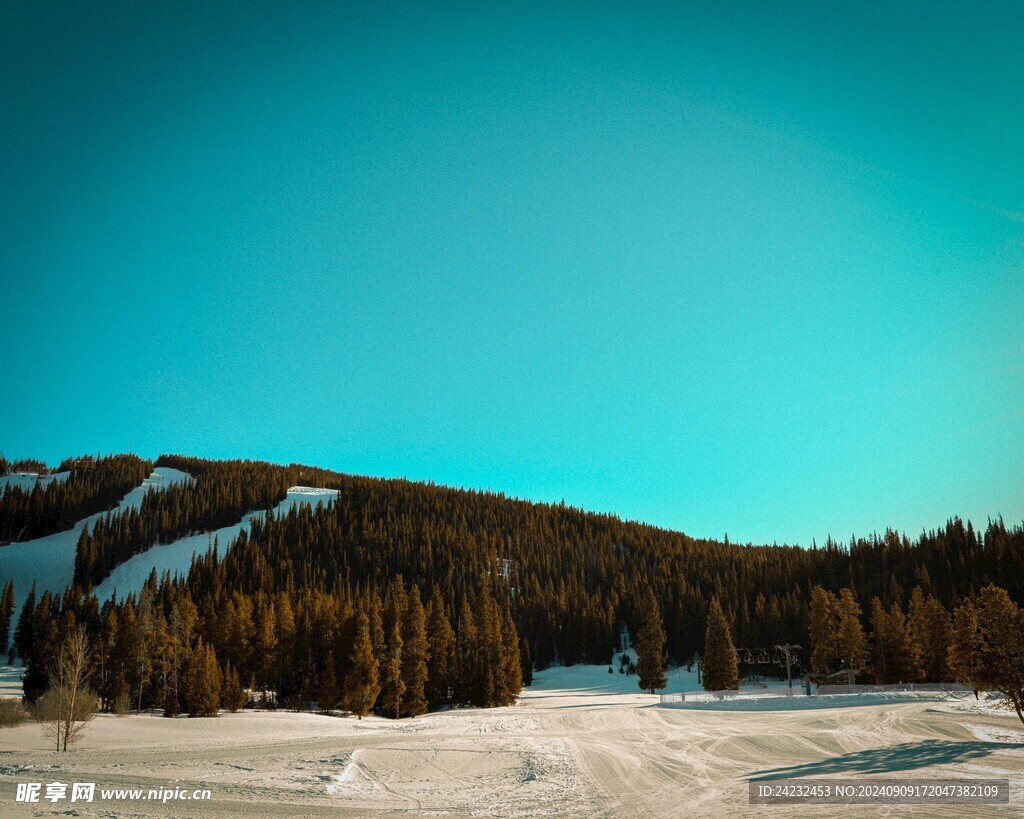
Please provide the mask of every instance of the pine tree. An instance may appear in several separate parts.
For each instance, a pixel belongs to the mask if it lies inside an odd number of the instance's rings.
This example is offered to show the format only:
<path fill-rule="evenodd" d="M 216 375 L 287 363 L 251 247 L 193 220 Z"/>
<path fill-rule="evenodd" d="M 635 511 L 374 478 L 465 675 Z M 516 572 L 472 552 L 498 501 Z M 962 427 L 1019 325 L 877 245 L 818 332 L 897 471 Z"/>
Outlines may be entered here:
<path fill-rule="evenodd" d="M 378 700 L 378 706 L 385 716 L 392 716 L 397 719 L 401 717 L 401 706 L 405 689 L 405 685 L 401 675 L 402 641 L 399 629 L 399 625 L 396 621 L 387 637 L 384 656 L 380 665 L 381 681 L 381 690 Z"/>
<path fill-rule="evenodd" d="M 189 652 L 188 648 L 191 644 L 198 621 L 198 612 L 191 600 L 185 593 L 176 597 L 171 605 L 170 615 L 168 619 L 169 657 L 168 683 L 165 691 L 164 716 L 173 717 L 181 713 L 184 687 L 184 671 Z M 110 612 L 110 620 L 114 621 L 114 631 L 116 631 L 116 608 Z"/>
<path fill-rule="evenodd" d="M 953 617 L 950 644 L 948 652 L 948 664 L 954 679 L 973 688 L 976 694 L 986 686 L 985 669 L 983 663 L 981 638 L 979 632 L 978 612 L 973 603 L 969 600 L 956 608 Z"/>
<path fill-rule="evenodd" d="M 12 580 L 4 585 L 2 594 L 0 594 L 0 653 L 6 652 L 10 636 L 10 627 L 13 615 L 14 605 L 14 581 Z"/>
<path fill-rule="evenodd" d="M 277 651 L 275 655 L 277 700 L 281 702 L 295 692 L 295 618 L 291 599 L 288 593 L 280 591 L 275 600 Z"/>
<path fill-rule="evenodd" d="M 873 647 L 872 658 L 873 670 L 876 684 L 886 684 L 890 678 L 889 664 L 892 652 L 888 644 L 889 638 L 889 630 L 887 614 L 879 597 L 875 596 L 872 600 L 871 611 L 871 620 Z"/>
<path fill-rule="evenodd" d="M 897 670 L 895 682 L 902 683 L 917 682 L 922 678 L 921 657 L 920 649 L 912 637 L 908 622 L 899 603 L 894 601 L 890 607 L 889 616 L 889 623 L 891 631 L 890 642 L 894 652 L 893 665 Z"/>
<path fill-rule="evenodd" d="M 665 666 L 667 661 L 667 654 L 665 650 L 666 637 L 659 606 L 652 590 L 649 586 L 645 591 L 638 610 L 642 620 L 637 639 L 636 647 L 638 659 L 637 667 L 639 688 L 652 694 L 666 686 Z"/>
<path fill-rule="evenodd" d="M 703 687 L 708 691 L 725 690 L 738 690 L 740 686 L 740 679 L 738 671 L 738 660 L 728 623 L 717 597 L 713 598 L 708 612 L 703 665 Z"/>
<path fill-rule="evenodd" d="M 189 717 L 216 717 L 219 707 L 222 682 L 220 669 L 212 646 L 206 645 L 200 639 L 191 654 L 186 675 L 186 686 L 185 696 Z"/>
<path fill-rule="evenodd" d="M 112 705 L 116 713 L 123 714 L 130 708 L 132 688 L 129 677 L 134 649 L 135 617 L 133 607 L 127 603 L 113 610 L 117 613 L 116 626 L 113 630 L 113 641 L 109 649 L 109 659 L 113 675 L 109 691 Z"/>
<path fill-rule="evenodd" d="M 369 619 L 364 611 L 360 611 L 357 616 L 356 633 L 344 687 L 344 707 L 356 715 L 360 719 L 371 712 L 380 691 L 378 664 L 378 660 L 374 652 L 369 624 Z"/>
<path fill-rule="evenodd" d="M 520 637 L 520 652 L 522 685 L 527 688 L 532 684 L 533 674 L 533 668 L 532 657 L 528 642 L 525 637 Z"/>
<path fill-rule="evenodd" d="M 332 644 L 334 653 L 341 659 L 336 666 L 338 681 L 343 681 L 347 672 L 347 661 L 351 654 L 355 638 L 356 620 L 356 610 L 346 588 L 344 595 L 339 601 L 337 609 L 337 630 Z"/>
<path fill-rule="evenodd" d="M 36 585 L 34 580 L 29 594 L 22 608 L 14 634 L 14 648 L 16 653 L 24 662 L 30 657 L 35 638 L 34 631 L 34 619 L 36 603 Z"/>
<path fill-rule="evenodd" d="M 119 619 L 118 609 L 117 605 L 112 605 L 108 611 L 102 623 L 102 632 L 97 647 L 94 661 L 98 669 L 98 693 L 100 694 L 101 708 L 107 711 L 112 711 L 115 698 L 119 692 L 115 690 L 116 686 L 117 668 L 114 656 L 114 648 L 117 642 L 118 623 Z M 166 714 L 171 717 L 176 714 Z"/>
<path fill-rule="evenodd" d="M 323 669 L 320 674 L 317 699 L 320 710 L 326 712 L 334 709 L 339 701 L 340 695 L 338 688 L 337 678 L 334 669 L 335 663 L 333 653 L 328 651 Z"/>
<path fill-rule="evenodd" d="M 877 683 L 885 684 L 917 682 L 921 676 L 921 666 L 919 650 L 913 639 L 904 614 L 898 600 L 892 603 L 887 612 L 876 597 L 872 603 L 872 625 L 875 642 L 875 671 Z"/>
<path fill-rule="evenodd" d="M 864 666 L 867 656 L 867 641 L 861 622 L 861 610 L 850 588 L 843 588 L 840 593 L 836 610 L 839 620 L 837 632 L 838 656 L 842 658 L 847 669 L 858 669 Z"/>
<path fill-rule="evenodd" d="M 27 603 L 24 613 L 29 613 L 27 635 L 30 641 L 24 650 L 20 649 L 26 667 L 22 682 L 25 697 L 30 701 L 34 701 L 45 692 L 48 684 L 48 672 L 53 655 L 58 646 L 59 632 L 55 618 L 56 606 L 49 590 L 45 590 L 41 596 L 33 611 L 28 611 Z"/>
<path fill-rule="evenodd" d="M 383 605 L 379 595 L 375 589 L 371 589 L 367 598 L 366 608 L 369 624 L 370 634 L 374 655 L 379 658 L 384 657 L 385 647 L 385 634 Z"/>
<path fill-rule="evenodd" d="M 258 600 L 254 613 L 255 623 L 254 635 L 255 645 L 255 672 L 257 684 L 262 692 L 275 685 L 278 643 L 275 625 L 276 615 L 274 601 L 261 596 Z"/>
<path fill-rule="evenodd" d="M 1015 710 L 1020 720 L 1024 724 L 1024 611 L 1013 602 L 1006 590 L 991 584 L 982 590 L 977 606 L 966 603 L 956 610 L 954 621 L 953 640 L 949 654 L 949 662 L 960 682 L 979 691 L 998 691 Z"/>
<path fill-rule="evenodd" d="M 480 641 L 476 621 L 468 601 L 464 598 L 461 603 L 456 640 L 456 658 L 458 689 L 454 698 L 456 702 L 474 702 L 474 692 L 478 687 L 478 653 Z"/>
<path fill-rule="evenodd" d="M 943 682 L 949 679 L 948 654 L 951 636 L 951 619 L 949 613 L 935 597 L 931 596 L 922 601 L 915 601 L 916 587 L 910 605 L 910 629 L 926 680 L 930 682 Z"/>
<path fill-rule="evenodd" d="M 500 655 L 497 678 L 496 693 L 496 705 L 511 705 L 515 703 L 522 689 L 522 674 L 521 659 L 519 649 L 519 637 L 510 613 L 507 609 L 503 613 L 501 622 Z"/>
<path fill-rule="evenodd" d="M 153 642 L 155 631 L 154 604 L 154 586 L 147 582 L 140 593 L 136 609 L 135 626 L 133 638 L 133 649 L 131 657 L 131 671 L 136 693 L 135 698 L 136 712 L 141 713 L 144 693 L 149 688 L 153 671 Z M 150 579 L 155 585 L 155 575 Z"/>
<path fill-rule="evenodd" d="M 393 715 L 395 719 L 400 718 L 402 702 L 405 691 L 405 684 L 402 678 L 402 665 L 403 643 L 401 635 L 401 620 L 402 602 L 393 594 L 390 598 L 386 616 L 389 622 L 384 655 L 381 665 L 381 692 L 379 696 L 378 705 L 384 715 L 389 716 Z"/>
<path fill-rule="evenodd" d="M 440 592 L 435 590 L 428 607 L 429 611 L 427 621 L 427 638 L 430 649 L 428 656 L 427 691 L 428 706 L 431 711 L 451 702 L 454 685 L 455 663 L 455 637 Z"/>
<path fill-rule="evenodd" d="M 920 585 L 916 585 L 912 590 L 907 610 L 907 625 L 912 639 L 919 651 L 923 651 L 923 642 L 925 638 L 923 630 L 923 619 L 925 603 L 925 597 Z"/>
<path fill-rule="evenodd" d="M 223 674 L 224 684 L 222 695 L 222 701 L 223 707 L 233 713 L 243 709 L 247 702 L 247 695 L 241 685 L 237 669 L 227 663 Z"/>
<path fill-rule="evenodd" d="M 429 656 L 425 614 L 420 598 L 418 587 L 413 584 L 408 595 L 404 614 L 401 665 L 401 673 L 404 690 L 401 708 L 402 715 L 413 717 L 425 713 L 427 709 L 426 683 L 428 678 L 428 662 Z"/>
<path fill-rule="evenodd" d="M 488 577 L 478 602 L 478 618 L 477 622 L 478 634 L 476 681 L 475 695 L 471 702 L 479 707 L 491 707 L 500 704 L 502 695 L 501 688 L 502 661 L 501 642 L 501 613 L 498 605 L 491 593 Z"/>
<path fill-rule="evenodd" d="M 837 657 L 837 630 L 836 617 L 838 609 L 838 602 L 832 593 L 820 586 L 815 586 L 812 591 L 809 614 L 809 635 L 811 650 L 810 662 L 811 670 L 817 674 L 826 674 L 831 671 L 829 664 L 833 657 Z"/>
<path fill-rule="evenodd" d="M 158 609 L 154 621 L 155 625 L 152 643 L 154 680 L 156 684 L 153 694 L 153 703 L 165 709 L 168 698 L 168 691 L 171 687 L 173 682 L 173 648 L 166 617 L 164 617 L 162 609 Z"/>

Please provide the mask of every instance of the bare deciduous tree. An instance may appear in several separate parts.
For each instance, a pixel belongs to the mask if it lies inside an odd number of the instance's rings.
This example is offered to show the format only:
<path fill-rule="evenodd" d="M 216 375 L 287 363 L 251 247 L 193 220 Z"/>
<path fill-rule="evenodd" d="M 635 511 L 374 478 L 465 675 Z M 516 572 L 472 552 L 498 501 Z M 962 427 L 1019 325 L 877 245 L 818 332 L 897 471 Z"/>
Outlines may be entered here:
<path fill-rule="evenodd" d="M 37 717 L 43 722 L 46 735 L 55 739 L 57 750 L 66 752 L 68 748 L 78 737 L 95 715 L 97 708 L 97 696 L 88 684 L 91 672 L 89 644 L 84 628 L 79 627 L 76 631 L 68 635 L 58 648 L 49 676 L 50 687 L 42 697 L 37 710 Z"/>

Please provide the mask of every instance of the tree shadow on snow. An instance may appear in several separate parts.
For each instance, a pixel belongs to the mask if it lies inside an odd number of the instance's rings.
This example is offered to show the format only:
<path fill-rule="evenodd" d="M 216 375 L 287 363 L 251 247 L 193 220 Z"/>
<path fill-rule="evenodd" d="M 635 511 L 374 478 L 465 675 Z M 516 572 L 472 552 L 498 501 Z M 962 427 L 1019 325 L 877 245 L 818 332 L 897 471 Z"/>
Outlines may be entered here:
<path fill-rule="evenodd" d="M 870 749 L 835 757 L 817 762 L 754 772 L 748 779 L 754 781 L 819 776 L 833 774 L 866 774 L 905 771 L 972 760 L 987 756 L 999 750 L 1024 749 L 1024 743 L 1006 743 L 975 741 L 963 741 L 959 742 L 934 740 L 906 743 L 884 748 Z"/>

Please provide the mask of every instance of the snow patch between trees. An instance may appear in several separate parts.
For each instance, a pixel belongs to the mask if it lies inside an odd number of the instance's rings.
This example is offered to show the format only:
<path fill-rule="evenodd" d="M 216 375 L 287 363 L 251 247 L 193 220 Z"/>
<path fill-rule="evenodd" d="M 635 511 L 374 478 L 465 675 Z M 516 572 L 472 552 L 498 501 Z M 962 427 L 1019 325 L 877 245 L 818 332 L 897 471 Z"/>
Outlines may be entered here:
<path fill-rule="evenodd" d="M 70 474 L 70 470 L 40 475 L 35 472 L 21 472 L 0 476 L 0 494 L 9 486 L 13 486 L 30 492 L 38 485 L 45 488 L 49 484 L 54 482 L 58 483 L 66 481 Z"/>

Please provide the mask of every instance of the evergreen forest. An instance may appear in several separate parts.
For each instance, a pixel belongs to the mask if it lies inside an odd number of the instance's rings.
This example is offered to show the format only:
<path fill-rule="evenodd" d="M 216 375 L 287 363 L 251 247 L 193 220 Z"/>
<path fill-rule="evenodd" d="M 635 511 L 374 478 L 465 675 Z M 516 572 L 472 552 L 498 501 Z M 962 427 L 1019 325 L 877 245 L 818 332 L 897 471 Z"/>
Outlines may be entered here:
<path fill-rule="evenodd" d="M 892 530 L 808 547 L 742 544 L 704 539 L 559 504 L 538 504 L 485 492 L 400 480 L 345 475 L 313 467 L 162 455 L 153 464 L 131 456 L 69 460 L 68 479 L 29 491 L 8 487 L 0 498 L 0 532 L 9 540 L 39 537 L 113 505 L 157 465 L 181 469 L 193 480 L 147 492 L 137 510 L 106 514 L 78 539 L 74 584 L 59 595 L 33 589 L 15 624 L 4 578 L 0 578 L 0 639 L 26 662 L 25 696 L 38 697 L 46 687 L 48 663 L 60 641 L 83 625 L 91 641 L 94 684 L 108 710 L 160 708 L 167 714 L 215 714 L 218 701 L 226 707 L 254 704 L 344 710 L 403 718 L 446 707 L 508 705 L 535 671 L 557 664 L 609 664 L 624 638 L 654 646 L 642 667 L 643 688 L 657 690 L 666 663 L 684 664 L 705 653 L 709 638 L 718 657 L 720 639 L 739 646 L 802 645 L 807 669 L 823 673 L 837 657 L 881 682 L 949 679 L 948 652 L 954 611 L 995 583 L 1018 605 L 1024 600 L 1024 528 L 996 519 L 979 529 L 955 517 L 912 537 Z M 236 539 L 194 557 L 187 576 L 152 575 L 141 591 L 124 599 L 97 600 L 91 590 L 122 562 L 155 544 L 234 523 L 255 509 L 269 512 Z M 282 516 L 271 512 L 293 484 L 335 489 L 338 498 L 316 509 L 301 504 Z M 730 666 L 720 673 L 727 685 L 736 681 Z"/>

